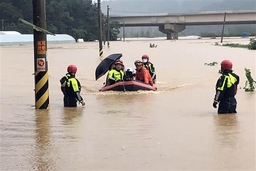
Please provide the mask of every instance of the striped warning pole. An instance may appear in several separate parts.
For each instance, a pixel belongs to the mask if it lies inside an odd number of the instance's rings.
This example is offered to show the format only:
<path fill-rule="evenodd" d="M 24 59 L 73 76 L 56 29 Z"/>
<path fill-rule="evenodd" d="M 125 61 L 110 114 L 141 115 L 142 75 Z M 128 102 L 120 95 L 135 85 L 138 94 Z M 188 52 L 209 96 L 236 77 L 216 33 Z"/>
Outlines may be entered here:
<path fill-rule="evenodd" d="M 35 108 L 38 109 L 48 109 L 49 101 L 48 79 L 48 67 L 46 55 L 47 50 L 47 46 L 46 33 L 41 31 L 38 31 L 34 29 L 34 61 L 35 91 Z M 46 29 L 46 11 L 45 0 L 33 0 L 33 24 L 44 29 Z"/>
<path fill-rule="evenodd" d="M 102 19 L 101 15 L 102 17 L 101 10 L 101 0 L 98 0 L 98 19 L 99 33 L 99 55 L 101 60 L 103 57 L 103 53 L 102 38 Z"/>
<path fill-rule="evenodd" d="M 100 59 L 103 59 L 103 50 L 102 46 L 100 47 L 99 48 L 99 55 Z"/>

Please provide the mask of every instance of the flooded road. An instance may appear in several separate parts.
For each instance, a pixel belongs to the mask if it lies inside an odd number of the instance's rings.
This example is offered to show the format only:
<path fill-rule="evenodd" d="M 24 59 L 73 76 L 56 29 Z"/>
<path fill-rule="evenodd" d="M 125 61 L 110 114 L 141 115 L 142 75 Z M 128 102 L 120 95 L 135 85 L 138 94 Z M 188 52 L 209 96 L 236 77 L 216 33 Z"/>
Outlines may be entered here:
<path fill-rule="evenodd" d="M 34 61 L 32 45 L 18 46 L 0 46 L 1 64 L 1 117 L 0 121 L 1 149 L 0 170 L 20 171 L 27 170 L 53 171 L 112 170 L 242 170 L 256 170 L 255 148 L 256 138 L 255 130 L 256 98 L 256 92 L 245 92 L 243 88 L 246 80 L 244 67 L 251 69 L 252 77 L 256 79 L 256 52 L 246 49 L 215 46 L 215 42 L 220 42 L 220 39 L 199 39 L 197 40 L 144 40 L 121 42 L 110 42 L 110 48 L 104 47 L 104 57 L 114 53 L 122 53 L 125 66 L 134 68 L 133 62 L 138 59 L 144 54 L 149 54 L 151 62 L 155 64 L 157 75 L 157 84 L 158 90 L 154 92 L 98 92 L 103 84 L 105 75 L 95 82 L 95 69 L 100 61 L 97 42 L 90 42 L 74 44 L 48 44 L 47 58 L 49 65 L 49 94 L 50 99 L 49 110 L 34 110 Z M 219 76 L 220 62 L 225 59 L 232 60 L 234 72 L 240 76 L 239 90 L 236 97 L 238 102 L 237 114 L 217 115 L 217 110 L 212 107 L 215 90 L 215 84 Z M 66 67 L 70 64 L 75 64 L 78 68 L 77 77 L 82 85 L 82 95 L 86 103 L 85 107 L 69 108 L 63 108 L 59 79 L 66 73 Z M 223 42 L 242 43 L 249 43 L 249 39 L 231 38 Z M 219 64 L 215 66 L 208 66 L 203 64 L 215 61 Z M 149 43 L 155 43 L 158 48 L 149 48 Z"/>

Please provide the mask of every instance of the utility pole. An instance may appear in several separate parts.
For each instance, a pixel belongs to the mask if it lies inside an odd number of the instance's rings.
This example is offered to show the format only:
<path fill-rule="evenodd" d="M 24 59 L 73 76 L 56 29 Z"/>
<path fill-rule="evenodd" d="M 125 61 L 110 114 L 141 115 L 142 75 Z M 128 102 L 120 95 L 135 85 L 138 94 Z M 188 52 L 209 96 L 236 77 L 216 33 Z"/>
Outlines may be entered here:
<path fill-rule="evenodd" d="M 4 31 L 4 19 L 2 19 L 2 23 L 1 28 L 2 26 L 2 31 Z"/>
<path fill-rule="evenodd" d="M 123 41 L 125 41 L 125 23 L 123 18 Z"/>
<path fill-rule="evenodd" d="M 102 27 L 102 33 L 103 45 L 105 46 L 107 34 L 106 36 L 106 26 L 107 28 L 105 18 L 103 18 L 102 21 L 102 25 L 103 29 Z"/>
<path fill-rule="evenodd" d="M 107 5 L 107 45 L 109 49 L 110 46 L 109 42 L 110 38 L 110 31 L 109 28 L 110 30 L 109 23 L 109 8 L 110 10 L 109 5 Z"/>
<path fill-rule="evenodd" d="M 223 38 L 225 25 L 226 17 L 226 11 L 224 14 L 224 19 L 222 31 L 221 40 L 221 44 L 223 42 Z"/>
<path fill-rule="evenodd" d="M 102 0 L 98 0 L 98 19 L 99 33 L 99 55 L 102 60 L 103 55 L 103 51 L 102 40 L 102 26 L 101 11 L 101 2 L 100 1 Z"/>
<path fill-rule="evenodd" d="M 38 31 L 34 29 L 34 66 L 35 88 L 35 108 L 38 109 L 48 109 L 49 101 L 48 79 L 48 65 L 46 55 L 47 50 L 47 46 L 46 33 L 41 31 Z M 43 29 L 46 29 L 46 9 L 45 0 L 32 0 L 33 8 L 33 24 Z"/>

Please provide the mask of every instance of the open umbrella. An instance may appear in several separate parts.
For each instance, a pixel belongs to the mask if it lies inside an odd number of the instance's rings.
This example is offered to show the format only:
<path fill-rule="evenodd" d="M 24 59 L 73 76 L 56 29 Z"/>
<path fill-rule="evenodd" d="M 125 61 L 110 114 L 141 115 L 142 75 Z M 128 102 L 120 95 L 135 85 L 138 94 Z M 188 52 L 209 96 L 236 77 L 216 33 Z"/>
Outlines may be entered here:
<path fill-rule="evenodd" d="M 95 78 L 96 80 L 100 78 L 102 76 L 108 71 L 110 67 L 116 60 L 121 58 L 122 56 L 122 54 L 118 53 L 114 54 L 112 54 L 103 59 L 99 65 L 97 67 L 95 71 Z"/>

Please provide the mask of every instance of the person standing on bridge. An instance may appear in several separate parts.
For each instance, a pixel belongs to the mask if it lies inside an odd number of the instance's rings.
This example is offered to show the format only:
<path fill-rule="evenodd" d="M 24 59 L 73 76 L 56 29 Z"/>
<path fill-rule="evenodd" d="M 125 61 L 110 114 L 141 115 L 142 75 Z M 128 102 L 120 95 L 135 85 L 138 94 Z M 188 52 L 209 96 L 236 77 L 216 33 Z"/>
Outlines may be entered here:
<path fill-rule="evenodd" d="M 237 86 L 239 83 L 239 76 L 232 72 L 232 62 L 228 60 L 223 60 L 221 63 L 221 70 L 222 74 L 218 80 L 216 84 L 216 93 L 214 98 L 213 107 L 216 108 L 218 103 L 218 114 L 237 113 L 236 109 L 237 105 L 237 102 L 235 96 L 237 92 Z"/>
<path fill-rule="evenodd" d="M 78 79 L 74 77 L 77 71 L 77 67 L 74 65 L 70 65 L 67 67 L 67 71 L 68 73 L 63 77 L 62 77 L 60 81 L 61 85 L 61 90 L 64 96 L 63 100 L 64 104 L 64 107 L 77 107 L 77 102 L 78 102 L 83 105 L 84 107 L 85 103 L 83 100 L 83 99 L 80 94 L 81 90 L 81 85 Z"/>

